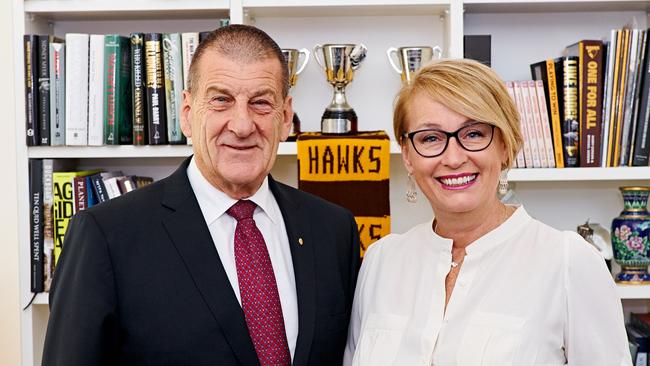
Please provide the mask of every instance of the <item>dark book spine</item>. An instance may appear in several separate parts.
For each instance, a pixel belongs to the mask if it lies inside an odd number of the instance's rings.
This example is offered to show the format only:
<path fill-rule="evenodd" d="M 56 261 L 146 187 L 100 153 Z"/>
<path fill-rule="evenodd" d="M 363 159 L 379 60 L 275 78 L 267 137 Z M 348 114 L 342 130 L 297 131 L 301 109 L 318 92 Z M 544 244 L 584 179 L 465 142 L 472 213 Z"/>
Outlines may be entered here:
<path fill-rule="evenodd" d="M 73 187 L 74 191 L 73 195 L 74 199 L 74 212 L 76 213 L 82 210 L 85 210 L 88 206 L 88 200 L 86 182 L 86 176 L 78 176 L 73 178 Z"/>
<path fill-rule="evenodd" d="M 100 174 L 95 174 L 89 177 L 92 184 L 92 189 L 94 192 L 96 200 L 98 204 L 109 200 L 110 198 L 107 193 L 105 185 L 102 178 Z"/>
<path fill-rule="evenodd" d="M 155 33 L 146 33 L 144 37 L 145 41 L 144 47 L 145 51 L 146 79 L 147 115 L 149 134 L 149 144 L 153 145 L 166 144 L 167 133 L 166 132 L 166 113 L 163 64 L 162 55 L 161 34 Z"/>
<path fill-rule="evenodd" d="M 40 141 L 38 121 L 37 83 L 36 85 L 37 73 L 37 69 L 38 40 L 36 35 L 24 35 L 24 59 L 25 81 L 25 109 L 26 131 L 26 142 L 27 146 L 34 146 L 39 145 Z"/>
<path fill-rule="evenodd" d="M 29 159 L 30 187 L 30 232 L 31 290 L 34 293 L 44 292 L 43 238 L 43 228 L 44 230 L 42 201 L 43 195 L 43 164 L 41 159 Z"/>
<path fill-rule="evenodd" d="M 579 43 L 579 58 L 580 62 L 579 67 L 579 84 L 580 112 L 579 128 L 580 164 L 581 167 L 599 167 L 601 164 L 602 115 L 603 91 L 603 70 L 604 66 L 603 57 L 603 46 L 601 41 L 594 41 L 586 40 Z"/>
<path fill-rule="evenodd" d="M 634 145 L 634 152 L 632 158 L 632 166 L 649 166 L 650 144 L 650 136 L 649 132 L 650 122 L 650 104 L 648 100 L 650 95 L 650 57 L 649 45 L 646 43 L 644 59 L 642 66 L 642 72 L 640 96 L 638 118 L 636 122 L 636 131 Z M 649 42 L 650 37 L 647 37 L 645 42 Z"/>
<path fill-rule="evenodd" d="M 563 115 L 562 126 L 564 157 L 565 167 L 578 167 L 580 163 L 579 159 L 579 132 L 578 109 L 579 102 L 578 99 L 578 57 L 571 56 L 563 58 L 562 62 L 563 68 Z"/>
<path fill-rule="evenodd" d="M 144 47 L 144 34 L 140 33 L 132 33 L 131 38 L 132 76 L 131 80 L 132 88 L 132 99 L 133 129 L 133 145 L 145 145 L 147 142 L 147 131 L 146 127 L 147 121 L 146 113 L 147 109 L 146 104 L 146 89 L 144 77 L 145 68 Z"/>
<path fill-rule="evenodd" d="M 38 92 L 39 118 L 38 123 L 40 127 L 40 145 L 50 145 L 50 88 L 49 49 L 50 41 L 52 37 L 48 35 L 40 35 L 38 38 L 38 57 L 39 61 L 38 66 Z"/>
<path fill-rule="evenodd" d="M 118 143 L 124 145 L 129 145 L 133 143 L 132 103 L 131 74 L 131 57 L 130 38 L 121 36 L 118 41 L 120 45 L 119 50 L 117 63 L 118 73 L 116 80 L 116 120 L 118 132 Z"/>

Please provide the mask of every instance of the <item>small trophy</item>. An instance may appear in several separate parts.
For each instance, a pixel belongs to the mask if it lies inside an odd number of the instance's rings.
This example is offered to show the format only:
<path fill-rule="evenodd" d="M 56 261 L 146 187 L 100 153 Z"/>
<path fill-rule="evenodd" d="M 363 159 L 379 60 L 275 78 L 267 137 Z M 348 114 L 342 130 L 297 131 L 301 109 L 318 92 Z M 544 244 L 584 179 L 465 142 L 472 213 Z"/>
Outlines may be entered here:
<path fill-rule="evenodd" d="M 438 46 L 433 47 L 425 46 L 401 47 L 400 48 L 390 47 L 387 51 L 387 56 L 390 64 L 397 73 L 401 75 L 402 81 L 404 84 L 408 84 L 412 81 L 412 76 L 424 65 L 431 61 L 435 52 L 435 58 L 439 60 L 442 56 L 442 49 Z M 396 63 L 393 54 L 396 54 L 399 60 L 400 67 Z"/>
<path fill-rule="evenodd" d="M 357 116 L 354 110 L 347 102 L 345 94 L 345 89 L 346 85 L 352 82 L 354 71 L 358 69 L 367 52 L 366 46 L 362 44 L 328 44 L 322 45 L 318 44 L 314 46 L 314 56 L 319 64 L 326 71 L 327 80 L 334 88 L 334 95 L 331 102 L 324 111 L 321 121 L 321 132 L 325 134 L 355 134 L 358 130 L 357 123 Z M 324 62 L 318 57 L 319 50 L 322 51 Z"/>
<path fill-rule="evenodd" d="M 304 48 L 300 49 L 301 50 L 288 48 L 281 50 L 287 62 L 288 68 L 290 88 L 296 85 L 298 75 L 303 71 L 307 64 L 310 56 L 310 51 Z M 295 141 L 299 133 L 300 135 L 300 120 L 297 114 L 294 111 L 292 127 L 290 134 L 287 141 Z M 305 55 L 301 65 L 299 62 L 300 56 Z"/>

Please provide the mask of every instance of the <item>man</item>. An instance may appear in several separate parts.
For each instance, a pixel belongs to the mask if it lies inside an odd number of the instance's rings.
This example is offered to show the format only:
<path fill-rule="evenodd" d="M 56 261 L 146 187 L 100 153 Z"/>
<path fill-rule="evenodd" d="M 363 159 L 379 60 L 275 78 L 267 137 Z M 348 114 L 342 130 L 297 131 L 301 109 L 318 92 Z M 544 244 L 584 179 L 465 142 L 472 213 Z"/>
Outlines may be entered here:
<path fill-rule="evenodd" d="M 319 365 L 338 365 L 342 360 L 359 260 L 358 232 L 351 213 L 315 197 L 274 181 L 269 175 L 277 154 L 278 143 L 288 137 L 293 113 L 288 88 L 287 67 L 278 45 L 265 33 L 250 26 L 234 25 L 214 31 L 197 49 L 190 70 L 190 78 L 182 109 L 182 130 L 193 142 L 194 156 L 186 160 L 174 174 L 151 185 L 77 214 L 71 222 L 50 294 L 50 314 L 42 365 Z"/>

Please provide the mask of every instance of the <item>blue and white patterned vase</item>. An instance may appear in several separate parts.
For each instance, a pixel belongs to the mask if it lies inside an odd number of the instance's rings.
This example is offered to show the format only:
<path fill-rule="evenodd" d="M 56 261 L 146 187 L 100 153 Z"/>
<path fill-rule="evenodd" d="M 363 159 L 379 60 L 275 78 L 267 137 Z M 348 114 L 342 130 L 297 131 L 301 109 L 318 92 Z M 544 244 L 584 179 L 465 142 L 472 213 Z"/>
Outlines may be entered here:
<path fill-rule="evenodd" d="M 624 202 L 624 209 L 618 217 L 614 218 L 611 231 L 614 259 L 621 267 L 621 271 L 615 278 L 616 282 L 626 284 L 650 284 L 650 275 L 647 270 L 650 263 L 650 214 L 647 210 L 647 204 L 650 193 L 650 187 L 620 187 Z"/>

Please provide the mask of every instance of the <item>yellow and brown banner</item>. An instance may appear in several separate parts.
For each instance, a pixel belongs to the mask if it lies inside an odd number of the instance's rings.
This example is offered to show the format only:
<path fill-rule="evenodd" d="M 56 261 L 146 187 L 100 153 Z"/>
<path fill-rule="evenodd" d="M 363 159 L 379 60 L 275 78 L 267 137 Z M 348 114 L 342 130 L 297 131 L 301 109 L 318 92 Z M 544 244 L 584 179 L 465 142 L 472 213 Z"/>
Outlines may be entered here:
<path fill-rule="evenodd" d="M 360 132 L 355 135 L 325 135 L 318 133 L 306 133 L 299 135 L 297 142 L 299 179 L 299 189 L 318 195 L 329 201 L 347 208 L 355 215 L 361 238 L 361 254 L 363 255 L 368 246 L 378 239 L 390 233 L 389 177 L 390 167 L 390 139 L 384 131 Z"/>

